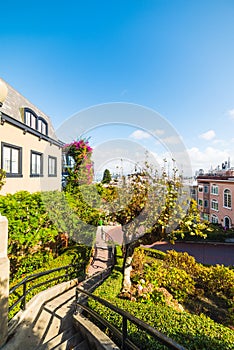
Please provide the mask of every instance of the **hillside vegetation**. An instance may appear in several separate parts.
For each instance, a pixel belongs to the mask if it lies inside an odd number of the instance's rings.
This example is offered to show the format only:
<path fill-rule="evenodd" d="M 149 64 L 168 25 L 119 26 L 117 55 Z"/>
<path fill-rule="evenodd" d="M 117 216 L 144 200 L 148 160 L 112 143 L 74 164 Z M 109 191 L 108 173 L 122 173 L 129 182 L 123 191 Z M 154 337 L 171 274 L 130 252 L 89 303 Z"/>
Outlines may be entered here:
<path fill-rule="evenodd" d="M 131 299 L 119 298 L 122 280 L 121 268 L 122 260 L 120 256 L 111 276 L 95 291 L 96 295 L 108 300 L 115 305 L 129 312 L 157 329 L 188 349 L 193 350 L 209 349 L 218 350 L 234 349 L 234 333 L 232 328 L 233 324 L 234 270 L 221 266 L 207 267 L 197 263 L 192 257 L 185 253 L 177 253 L 172 251 L 167 254 L 158 251 L 139 248 L 135 252 L 133 265 L 132 278 L 133 282 Z M 129 332 L 141 349 L 166 349 L 166 347 L 157 343 L 138 330 L 129 327 Z M 89 301 L 89 305 L 94 308 L 97 312 L 121 329 L 121 319 L 111 311 L 93 301 Z"/>

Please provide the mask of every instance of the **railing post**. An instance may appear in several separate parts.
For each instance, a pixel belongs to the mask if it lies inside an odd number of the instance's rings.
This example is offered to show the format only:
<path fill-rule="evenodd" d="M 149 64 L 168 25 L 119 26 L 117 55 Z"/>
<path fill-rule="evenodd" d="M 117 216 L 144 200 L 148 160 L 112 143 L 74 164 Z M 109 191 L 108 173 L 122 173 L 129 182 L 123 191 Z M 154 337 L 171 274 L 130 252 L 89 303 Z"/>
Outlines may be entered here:
<path fill-rule="evenodd" d="M 124 315 L 122 318 L 122 348 L 120 349 L 125 350 L 126 350 L 126 343 L 125 343 L 127 339 L 127 319 Z"/>
<path fill-rule="evenodd" d="M 80 303 L 82 295 L 82 293 L 78 291 L 78 289 L 77 287 L 76 289 L 76 293 L 75 297 L 76 301 L 75 314 L 76 315 L 80 313 L 79 303 Z M 83 288 L 82 286 L 78 287 L 81 289 L 83 289 Z"/>
<path fill-rule="evenodd" d="M 23 294 L 22 309 L 25 310 L 26 308 L 26 291 L 27 281 L 25 281 L 23 285 Z"/>
<path fill-rule="evenodd" d="M 8 309 L 9 287 L 9 281 L 10 267 L 9 260 L 7 255 L 8 235 L 8 219 L 0 214 L 0 316 L 0 348 L 4 344 L 7 338 L 8 334 Z"/>

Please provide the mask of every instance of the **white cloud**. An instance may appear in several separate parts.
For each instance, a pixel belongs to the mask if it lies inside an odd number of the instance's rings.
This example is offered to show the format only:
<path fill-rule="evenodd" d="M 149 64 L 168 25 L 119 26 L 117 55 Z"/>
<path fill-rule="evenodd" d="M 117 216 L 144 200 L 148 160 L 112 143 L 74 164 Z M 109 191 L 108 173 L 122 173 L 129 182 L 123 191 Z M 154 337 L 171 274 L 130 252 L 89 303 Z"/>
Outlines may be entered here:
<path fill-rule="evenodd" d="M 152 136 L 148 133 L 142 130 L 137 130 L 133 132 L 130 136 L 131 138 L 139 140 L 143 139 L 147 139 L 151 137 Z"/>
<path fill-rule="evenodd" d="M 231 120 L 232 118 L 234 121 L 234 109 L 232 109 L 227 112 Z"/>
<path fill-rule="evenodd" d="M 165 134 L 165 130 L 161 129 L 157 129 L 152 133 L 157 136 L 161 136 L 161 135 Z"/>
<path fill-rule="evenodd" d="M 188 149 L 188 153 L 190 158 L 193 170 L 193 171 L 201 169 L 203 169 L 206 171 L 208 171 L 212 165 L 213 168 L 216 168 L 216 166 L 221 165 L 223 161 L 227 160 L 230 155 L 225 149 L 224 151 L 213 147 L 208 147 L 203 151 L 202 151 L 196 147 L 192 147 L 191 149 Z"/>
<path fill-rule="evenodd" d="M 200 135 L 199 134 L 199 138 L 201 138 L 208 141 L 213 139 L 216 135 L 214 130 L 210 130 L 206 132 Z"/>
<path fill-rule="evenodd" d="M 177 145 L 181 143 L 181 139 L 180 136 L 176 136 L 176 135 L 174 136 L 169 136 L 161 139 L 162 141 L 163 142 L 168 145 L 170 144 L 171 145 Z"/>

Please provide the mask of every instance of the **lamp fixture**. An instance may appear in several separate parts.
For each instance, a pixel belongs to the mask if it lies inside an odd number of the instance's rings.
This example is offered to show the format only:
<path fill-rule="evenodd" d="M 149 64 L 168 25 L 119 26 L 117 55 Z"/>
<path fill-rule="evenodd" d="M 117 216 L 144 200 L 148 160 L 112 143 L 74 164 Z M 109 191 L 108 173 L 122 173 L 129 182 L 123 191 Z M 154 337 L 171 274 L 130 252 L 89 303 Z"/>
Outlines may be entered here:
<path fill-rule="evenodd" d="M 1 79 L 0 80 L 0 106 L 1 108 L 7 96 L 8 92 L 8 88 L 5 82 Z"/>

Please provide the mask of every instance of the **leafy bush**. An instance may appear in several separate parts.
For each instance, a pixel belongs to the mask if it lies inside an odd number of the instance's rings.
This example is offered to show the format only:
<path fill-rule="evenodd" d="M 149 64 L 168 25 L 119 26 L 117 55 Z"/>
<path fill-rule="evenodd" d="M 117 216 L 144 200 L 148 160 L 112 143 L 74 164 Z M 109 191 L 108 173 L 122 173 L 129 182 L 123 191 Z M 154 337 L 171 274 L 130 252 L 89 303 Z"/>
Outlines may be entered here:
<path fill-rule="evenodd" d="M 16 272 L 21 263 L 23 258 L 27 255 L 33 256 L 33 254 L 41 250 L 55 241 L 58 232 L 55 226 L 51 221 L 45 209 L 40 193 L 35 193 L 31 194 L 26 191 L 21 191 L 14 194 L 8 194 L 5 196 L 0 196 L 0 210 L 1 214 L 6 216 L 8 220 L 8 233 L 9 237 L 8 244 L 8 252 L 11 263 L 11 271 Z"/>
<path fill-rule="evenodd" d="M 29 272 L 44 265 L 50 258 L 50 252 L 58 254 L 59 240 L 60 233 L 69 233 L 70 244 L 74 242 L 82 243 L 88 246 L 92 246 L 97 227 L 87 224 L 85 220 L 93 221 L 95 214 L 92 217 L 91 210 L 83 212 L 83 217 L 79 219 L 80 207 L 80 202 L 78 197 L 56 191 L 32 193 L 25 191 L 20 191 L 14 194 L 8 194 L 5 196 L 0 196 L 0 213 L 8 218 L 8 253 L 10 260 L 11 274 L 19 276 L 23 273 Z"/>
<path fill-rule="evenodd" d="M 5 181 L 6 176 L 6 172 L 2 169 L 0 169 L 0 191 L 4 185 L 6 180 Z"/>
<path fill-rule="evenodd" d="M 160 303 L 155 303 L 151 302 L 145 303 L 134 302 L 126 299 L 122 299 L 118 297 L 121 289 L 122 276 L 120 269 L 122 262 L 118 257 L 117 264 L 112 274 L 99 288 L 95 290 L 94 294 L 108 300 L 113 304 L 127 311 L 150 325 L 182 345 L 189 350 L 207 349 L 218 350 L 229 350 L 233 349 L 234 339 L 234 334 L 232 330 L 213 321 L 209 318 L 202 314 L 200 316 L 191 314 L 184 312 L 180 313 L 169 307 Z M 162 349 L 166 347 L 148 337 L 134 326 L 128 325 L 128 331 L 130 336 L 139 347 L 141 349 L 153 350 Z M 91 307 L 106 319 L 121 330 L 122 325 L 120 317 L 96 302 L 89 300 L 89 306 Z"/>
<path fill-rule="evenodd" d="M 160 259 L 164 260 L 165 256 L 166 258 L 166 253 L 163 252 L 159 250 L 148 248 L 137 248 L 143 250 L 145 255 L 152 257 L 156 259 Z"/>
<path fill-rule="evenodd" d="M 215 293 L 216 294 L 222 293 L 226 298 L 233 298 L 234 296 L 234 271 L 231 269 L 222 265 L 217 265 L 215 266 L 207 267 L 203 267 L 203 268 L 199 277 L 198 282 L 204 290 L 211 294 Z"/>
<path fill-rule="evenodd" d="M 193 277 L 195 277 L 195 278 L 199 276 L 202 268 L 202 265 L 197 263 L 194 257 L 190 255 L 186 252 L 177 252 L 173 250 L 169 250 L 165 256 L 164 260 L 166 266 L 171 266 L 181 269 L 185 271 Z"/>
<path fill-rule="evenodd" d="M 87 247 L 81 246 L 76 246 L 65 250 L 64 253 L 55 259 L 50 254 L 50 259 L 43 265 L 45 266 L 33 270 L 33 274 L 40 273 L 49 270 L 72 264 L 77 264 L 79 269 L 86 260 L 87 263 L 88 259 L 84 260 L 84 257 L 89 255 L 89 250 L 87 250 Z M 42 276 L 35 280 L 27 283 L 27 290 L 40 283 L 46 282 L 50 279 L 56 278 L 57 276 L 58 279 L 32 289 L 26 297 L 26 303 L 34 296 L 40 292 L 44 290 L 57 284 L 67 280 L 67 276 L 61 277 L 65 271 L 56 271 L 48 275 Z M 23 295 L 23 285 L 16 289 L 16 292 L 9 295 L 9 307 L 18 300 L 19 296 Z M 13 280 L 10 283 L 10 290 L 19 283 L 25 278 L 31 275 L 32 271 L 20 276 L 15 275 Z M 11 310 L 9 314 L 9 318 L 12 318 L 20 309 L 20 303 L 15 308 Z M 75 272 L 71 278 L 78 277 L 75 269 Z M 82 273 L 80 275 L 82 278 Z"/>

